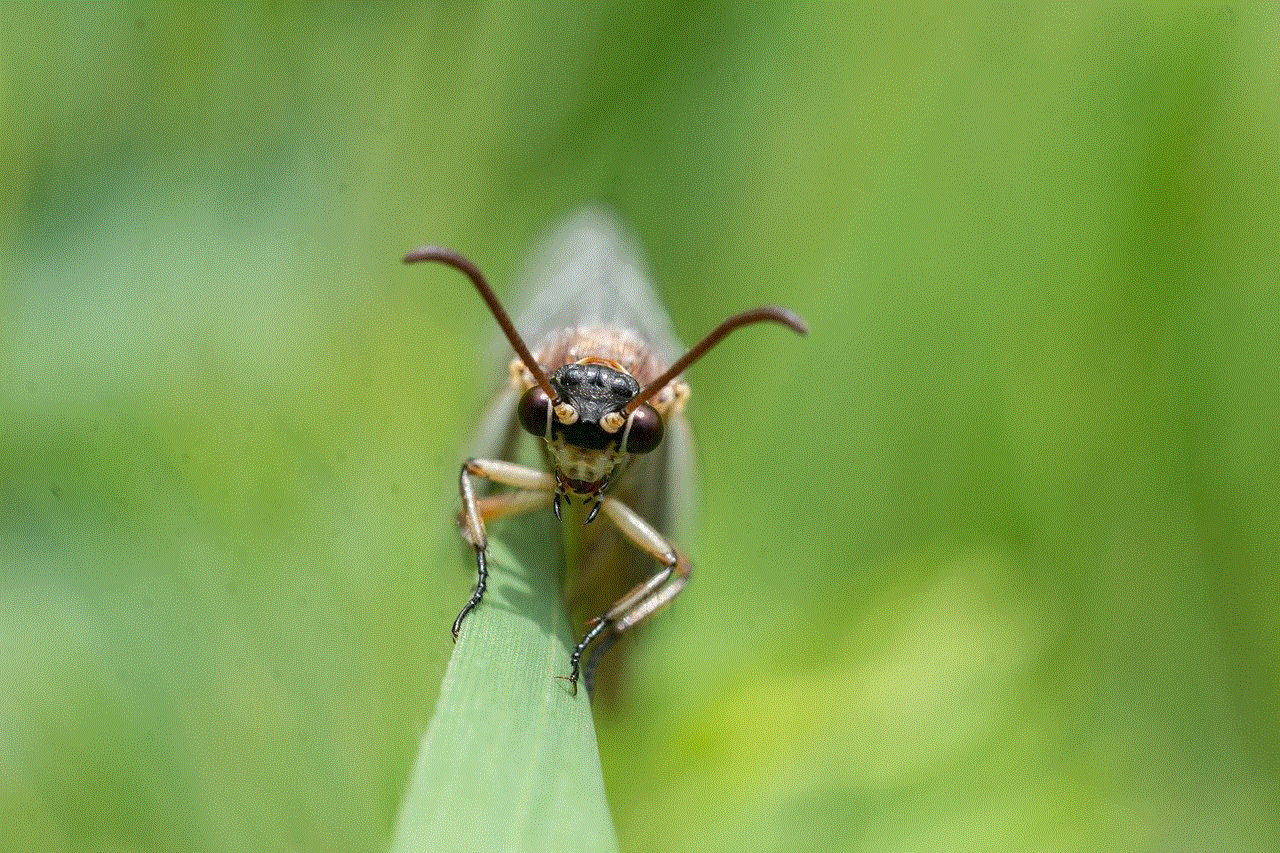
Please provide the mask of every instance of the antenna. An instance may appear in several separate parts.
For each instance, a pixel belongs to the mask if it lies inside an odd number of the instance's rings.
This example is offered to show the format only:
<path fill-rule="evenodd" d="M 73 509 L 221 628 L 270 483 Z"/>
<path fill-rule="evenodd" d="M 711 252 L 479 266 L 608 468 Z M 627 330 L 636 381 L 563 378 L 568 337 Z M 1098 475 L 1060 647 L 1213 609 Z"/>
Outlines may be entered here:
<path fill-rule="evenodd" d="M 621 413 L 625 418 L 656 394 L 672 380 L 704 355 L 729 333 L 741 327 L 762 322 L 774 322 L 786 326 L 801 335 L 807 335 L 808 328 L 798 315 L 787 309 L 775 306 L 765 306 L 741 313 L 725 320 L 661 375 L 646 386 L 625 406 Z"/>

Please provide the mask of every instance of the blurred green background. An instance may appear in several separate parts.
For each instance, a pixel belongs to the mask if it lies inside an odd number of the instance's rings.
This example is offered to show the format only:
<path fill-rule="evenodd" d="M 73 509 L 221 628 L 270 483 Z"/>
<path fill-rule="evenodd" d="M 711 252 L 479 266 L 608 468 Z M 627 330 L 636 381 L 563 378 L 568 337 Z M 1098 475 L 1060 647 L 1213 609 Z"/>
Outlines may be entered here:
<path fill-rule="evenodd" d="M 452 526 L 456 465 L 502 368 L 485 361 L 492 323 L 465 281 L 400 266 L 405 249 L 429 240 L 461 248 L 506 292 L 539 233 L 585 201 L 608 203 L 638 231 L 677 328 L 688 341 L 741 307 L 780 301 L 811 321 L 808 340 L 769 330 L 740 333 L 690 373 L 702 495 L 694 584 L 639 642 L 623 703 L 597 715 L 607 783 L 623 850 L 1273 850 L 1280 847 L 1280 458 L 1280 15 L 1273 6 L 784 6 L 670 3 L 184 7 L 124 4 L 0 6 L 0 850 L 370 850 L 384 846 L 450 650 L 448 627 L 472 580 Z"/>

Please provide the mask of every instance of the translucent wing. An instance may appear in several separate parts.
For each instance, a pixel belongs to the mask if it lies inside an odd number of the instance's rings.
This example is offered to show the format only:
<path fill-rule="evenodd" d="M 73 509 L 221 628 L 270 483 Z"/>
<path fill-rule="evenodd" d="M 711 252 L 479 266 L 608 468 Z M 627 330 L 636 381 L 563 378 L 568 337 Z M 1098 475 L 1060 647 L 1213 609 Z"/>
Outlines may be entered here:
<path fill-rule="evenodd" d="M 482 417 L 479 425 L 468 446 L 468 451 L 471 455 L 512 460 L 516 459 L 516 445 L 522 433 L 515 416 L 519 393 L 511 387 L 505 386 L 495 395 Z"/>
<path fill-rule="evenodd" d="M 599 208 L 591 207 L 579 211 L 554 228 L 528 266 L 524 278 L 524 300 L 515 313 L 517 328 L 531 346 L 559 328 L 599 326 L 630 330 L 648 342 L 659 359 L 669 365 L 684 352 L 644 270 L 644 264 L 637 245 L 610 214 Z"/>

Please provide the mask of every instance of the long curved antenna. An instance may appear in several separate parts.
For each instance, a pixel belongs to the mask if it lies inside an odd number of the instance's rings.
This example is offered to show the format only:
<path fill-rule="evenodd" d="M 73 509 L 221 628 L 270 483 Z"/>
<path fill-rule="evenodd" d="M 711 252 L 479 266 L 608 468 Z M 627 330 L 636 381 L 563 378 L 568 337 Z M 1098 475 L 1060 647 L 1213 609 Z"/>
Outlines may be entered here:
<path fill-rule="evenodd" d="M 466 275 L 471 281 L 485 302 L 518 356 L 532 374 L 537 384 L 554 403 L 559 399 L 546 374 L 533 357 L 502 306 L 479 270 L 471 261 L 454 251 L 443 247 L 427 245 L 413 249 L 402 259 L 406 263 L 425 261 L 436 261 L 452 267 Z"/>
<path fill-rule="evenodd" d="M 666 371 L 642 389 L 624 408 L 621 413 L 625 417 L 629 415 L 705 354 L 729 333 L 741 327 L 761 322 L 775 322 L 788 327 L 800 335 L 807 335 L 808 328 L 798 315 L 788 309 L 775 306 L 767 306 L 750 310 L 728 318 L 707 335 Z"/>

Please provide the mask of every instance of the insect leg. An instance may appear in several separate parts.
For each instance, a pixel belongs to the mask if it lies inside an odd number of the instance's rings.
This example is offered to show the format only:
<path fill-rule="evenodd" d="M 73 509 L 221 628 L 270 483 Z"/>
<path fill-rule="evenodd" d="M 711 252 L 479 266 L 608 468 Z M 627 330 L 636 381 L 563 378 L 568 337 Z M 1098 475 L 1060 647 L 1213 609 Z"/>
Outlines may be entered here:
<path fill-rule="evenodd" d="M 544 507 L 550 504 L 553 496 L 548 492 L 519 490 L 489 495 L 476 499 L 476 504 L 482 521 L 486 524 L 502 518 L 521 515 Z M 457 520 L 460 527 L 465 524 L 465 512 L 460 509 L 457 514 Z"/>
<path fill-rule="evenodd" d="M 602 500 L 602 509 L 623 535 L 638 547 L 655 558 L 663 566 L 660 570 L 625 594 L 606 612 L 595 619 L 592 627 L 577 645 L 571 657 L 570 681 L 575 687 L 580 674 L 581 657 L 589 645 L 603 634 L 602 645 L 612 645 L 618 635 L 644 620 L 673 599 L 684 587 L 692 575 L 687 559 L 636 512 L 614 497 L 608 496 Z M 589 684 L 595 665 L 604 652 L 598 649 L 589 660 L 586 676 Z"/>
<path fill-rule="evenodd" d="M 589 695 L 594 695 L 594 676 L 600 661 L 610 648 L 620 639 L 621 635 L 614 630 L 605 634 L 595 645 L 582 671 L 582 677 Z"/>
<path fill-rule="evenodd" d="M 485 514 L 491 518 L 530 511 L 540 505 L 555 487 L 554 479 L 548 473 L 525 466 L 494 459 L 469 459 L 462 464 L 459 476 L 459 487 L 462 506 L 460 513 L 462 537 L 476 549 L 477 583 L 472 595 L 459 613 L 452 626 L 453 638 L 457 639 L 463 620 L 482 599 L 487 585 L 488 574 L 486 553 L 487 541 L 485 526 Z M 498 496 L 477 500 L 471 480 L 473 476 L 538 494 L 536 500 L 522 497 L 520 493 L 515 493 L 503 501 L 492 499 L 506 496 Z"/>

